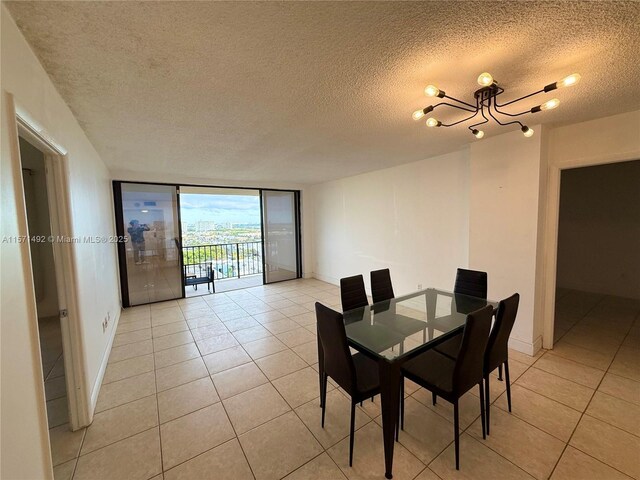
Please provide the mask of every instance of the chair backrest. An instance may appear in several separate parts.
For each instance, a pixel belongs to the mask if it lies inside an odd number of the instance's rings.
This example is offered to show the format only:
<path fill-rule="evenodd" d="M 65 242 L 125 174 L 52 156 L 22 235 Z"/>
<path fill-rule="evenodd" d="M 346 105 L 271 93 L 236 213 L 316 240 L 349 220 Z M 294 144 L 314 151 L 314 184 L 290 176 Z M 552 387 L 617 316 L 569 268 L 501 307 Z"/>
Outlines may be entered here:
<path fill-rule="evenodd" d="M 394 298 L 394 293 L 389 269 L 380 269 L 382 270 L 371 271 L 370 273 L 372 294 L 373 303 L 388 300 Z"/>
<path fill-rule="evenodd" d="M 458 268 L 457 271 L 454 288 L 454 293 L 472 296 L 487 299 L 487 272 L 470 270 Z"/>
<path fill-rule="evenodd" d="M 214 280 L 214 271 L 212 267 L 212 263 L 209 263 L 207 269 L 207 276 L 212 283 Z"/>
<path fill-rule="evenodd" d="M 324 365 L 325 372 L 339 384 L 344 389 L 348 392 L 354 392 L 357 383 L 355 368 L 348 344 L 346 334 L 345 327 L 342 314 L 316 302 L 315 306 L 317 322 L 317 327 L 320 343 L 323 349 Z"/>
<path fill-rule="evenodd" d="M 495 320 L 489 338 L 485 355 L 484 364 L 485 372 L 491 372 L 508 359 L 508 340 L 516 319 L 519 303 L 520 294 L 516 293 L 509 297 L 499 302 Z"/>
<path fill-rule="evenodd" d="M 350 277 L 342 278 L 340 281 L 340 289 L 342 308 L 345 311 L 367 306 L 368 302 L 365 289 L 364 280 L 362 274 Z"/>
<path fill-rule="evenodd" d="M 471 313 L 467 317 L 459 352 L 456 361 L 454 368 L 452 384 L 454 392 L 462 394 L 481 381 L 483 377 L 483 361 L 486 348 L 491 327 L 491 321 L 493 313 L 493 307 L 489 305 Z"/>

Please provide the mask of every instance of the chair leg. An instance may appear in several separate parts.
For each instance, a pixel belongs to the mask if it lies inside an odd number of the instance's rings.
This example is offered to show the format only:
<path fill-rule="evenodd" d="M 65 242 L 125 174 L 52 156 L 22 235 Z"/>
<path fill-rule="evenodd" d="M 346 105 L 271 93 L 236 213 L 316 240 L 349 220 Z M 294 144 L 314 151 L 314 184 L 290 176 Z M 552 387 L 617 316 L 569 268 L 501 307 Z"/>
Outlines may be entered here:
<path fill-rule="evenodd" d="M 434 406 L 436 405 L 437 397 L 437 395 L 436 394 L 432 392 L 432 402 Z"/>
<path fill-rule="evenodd" d="M 506 391 L 507 395 L 508 407 L 509 412 L 511 412 L 512 411 L 511 406 L 511 396 L 510 381 L 509 370 L 508 359 L 504 364 L 505 371 Z"/>
<path fill-rule="evenodd" d="M 486 435 L 485 414 L 485 405 L 484 384 L 482 380 L 481 381 L 478 385 L 479 389 L 481 417 L 481 419 L 483 439 L 486 439 Z"/>
<path fill-rule="evenodd" d="M 324 427 L 325 418 L 326 406 L 326 400 L 327 380 L 327 376 L 328 375 L 324 374 L 322 379 L 321 388 L 321 398 L 322 418 L 321 425 L 323 429 Z"/>
<path fill-rule="evenodd" d="M 353 455 L 354 440 L 355 418 L 355 410 L 356 404 L 352 399 L 351 405 L 351 409 L 350 430 L 350 441 L 349 462 L 349 466 L 352 467 Z"/>
<path fill-rule="evenodd" d="M 503 381 L 502 370 L 502 363 L 498 368 L 498 379 L 499 381 Z"/>
<path fill-rule="evenodd" d="M 490 375 L 487 373 L 484 379 L 485 383 L 484 389 L 485 399 L 486 433 L 488 436 L 490 433 L 490 385 L 489 383 Z"/>
<path fill-rule="evenodd" d="M 459 470 L 459 412 L 458 399 L 454 403 L 454 434 L 455 456 L 456 470 Z"/>

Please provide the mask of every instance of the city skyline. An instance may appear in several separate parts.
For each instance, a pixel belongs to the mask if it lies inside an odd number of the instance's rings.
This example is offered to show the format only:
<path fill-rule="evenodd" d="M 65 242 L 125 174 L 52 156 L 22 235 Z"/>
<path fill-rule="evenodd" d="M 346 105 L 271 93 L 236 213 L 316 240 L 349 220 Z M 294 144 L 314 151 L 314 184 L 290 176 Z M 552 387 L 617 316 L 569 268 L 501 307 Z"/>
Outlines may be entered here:
<path fill-rule="evenodd" d="M 180 194 L 180 202 L 181 218 L 183 224 L 196 224 L 202 221 L 208 221 L 213 222 L 217 225 L 230 224 L 260 224 L 260 197 L 255 195 L 227 195 L 205 194 Z"/>

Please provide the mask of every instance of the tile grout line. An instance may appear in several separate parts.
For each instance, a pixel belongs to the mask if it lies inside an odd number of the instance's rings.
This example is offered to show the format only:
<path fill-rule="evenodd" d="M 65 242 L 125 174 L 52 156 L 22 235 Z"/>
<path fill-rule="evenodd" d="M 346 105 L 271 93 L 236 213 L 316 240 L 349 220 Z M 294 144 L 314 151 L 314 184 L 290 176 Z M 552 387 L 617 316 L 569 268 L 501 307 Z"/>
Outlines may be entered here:
<path fill-rule="evenodd" d="M 202 354 L 202 352 L 196 342 L 196 347 L 205 366 L 209 375 L 208 377 L 212 384 L 215 392 L 219 399 L 226 418 L 234 433 L 234 438 L 237 442 L 241 450 L 244 457 L 246 463 L 254 479 L 256 478 L 255 474 L 252 468 L 246 453 L 243 448 L 241 443 L 237 432 L 230 418 L 221 396 L 210 373 Z M 191 326 L 187 323 L 191 333 Z M 207 452 L 217 447 L 207 450 Z M 189 459 L 185 461 L 189 461 L 193 459 Z M 178 467 L 177 466 L 171 467 L 173 468 Z M 224 349 L 220 351 L 228 350 Z M 202 452 L 200 455 L 206 452 Z M 163 474 L 164 476 L 164 469 Z"/>
<path fill-rule="evenodd" d="M 155 367 L 156 365 L 155 354 L 153 355 L 154 373 L 155 397 L 156 403 L 157 425 L 159 442 L 160 450 L 160 463 L 162 478 L 164 478 L 164 463 L 162 443 L 162 438 L 160 418 L 160 411 L 158 395 L 157 376 L 157 370 Z"/>
<path fill-rule="evenodd" d="M 311 459 L 304 463 L 299 466 L 291 472 L 289 472 L 284 476 L 290 475 L 290 474 L 306 465 L 325 452 L 327 455 L 337 468 L 342 472 L 342 471 L 325 448 L 319 441 L 313 433 L 302 419 L 298 414 L 295 409 L 299 407 L 293 407 L 282 395 L 273 382 L 260 367 L 256 361 L 261 359 L 269 357 L 288 350 L 305 363 L 305 367 L 273 379 L 275 380 L 311 367 L 306 361 L 297 355 L 293 348 L 288 345 L 284 344 L 287 350 L 283 350 L 280 352 L 275 352 L 272 354 L 263 356 L 258 359 L 254 359 L 246 352 L 252 360 L 252 361 L 256 366 L 263 374 L 267 380 L 267 381 L 272 387 L 289 408 L 289 410 L 271 419 L 264 422 L 259 425 L 253 427 L 248 431 L 243 433 L 243 435 L 261 426 L 266 424 L 291 412 L 296 416 L 301 423 L 307 430 L 316 443 L 319 445 L 322 450 L 319 454 L 315 456 Z M 374 420 L 367 416 L 370 420 L 354 431 L 354 435 L 359 430 L 369 423 Z M 328 448 L 332 448 L 349 436 L 347 435 L 336 442 Z M 301 406 L 314 401 L 318 398 L 314 398 L 307 402 L 303 403 Z M 274 334 L 270 334 L 273 338 L 277 338 Z M 245 457 L 250 467 L 248 459 L 245 453 Z M 242 392 L 234 396 L 240 395 L 247 392 Z M 240 344 L 241 348 L 244 350 L 243 344 Z M 263 385 L 261 385 L 253 388 L 258 388 Z M 290 319 L 290 317 L 285 317 L 285 319 Z M 241 441 L 239 442 L 241 446 L 242 449 Z M 246 391 L 253 390 L 251 389 Z M 223 406 L 224 407 L 222 399 Z M 225 410 L 226 413 L 226 407 Z M 235 432 L 235 426 L 234 429 Z M 244 448 L 243 451 L 244 454 Z"/>
<path fill-rule="evenodd" d="M 486 442 L 482 442 L 472 434 L 468 433 L 475 422 L 479 419 L 480 415 L 477 415 L 466 428 L 461 430 L 461 434 L 467 433 L 469 437 L 483 445 L 500 457 L 520 470 L 533 479 L 535 477 L 513 461 L 506 457 L 501 453 L 495 450 L 489 445 L 486 444 Z M 455 442 L 451 441 L 447 446 L 432 459 L 427 466 L 431 470 L 430 465 L 445 451 Z M 531 364 L 524 364 L 528 366 L 518 378 L 522 376 L 533 366 L 535 362 Z M 429 409 L 452 424 L 453 422 L 433 409 Z M 430 408 L 428 406 L 421 402 L 416 398 L 413 399 L 426 408 Z M 412 397 L 421 389 L 419 389 L 408 396 Z M 544 431 L 533 425 L 531 426 L 545 433 Z M 490 404 L 494 405 L 496 400 L 500 397 L 498 397 Z M 519 417 L 515 417 L 521 420 Z"/>
<path fill-rule="evenodd" d="M 599 389 L 601 385 L 616 357 L 624 341 L 628 336 L 631 329 L 629 329 L 625 335 L 622 342 L 618 347 L 609 364 L 605 373 L 594 390 L 586 406 L 574 428 L 563 450 L 550 474 L 551 477 L 556 469 L 566 450 L 574 436 L 577 429 L 585 415 L 596 393 Z M 592 308 L 585 313 L 581 320 L 586 317 L 592 311 L 607 297 L 603 296 Z M 596 459 L 603 464 L 617 471 L 621 471 L 613 466 L 600 460 Z M 592 458 L 596 458 L 578 448 L 573 445 L 570 446 Z M 610 425 L 607 421 L 602 423 Z"/>
<path fill-rule="evenodd" d="M 526 474 L 532 476 L 528 472 L 511 460 L 505 457 L 500 453 L 494 450 L 489 446 L 483 443 L 468 432 L 474 423 L 480 418 L 480 413 L 472 419 L 468 426 L 460 431 L 460 435 L 467 433 L 469 437 L 489 449 L 502 458 Z M 449 419 L 435 410 L 430 408 L 413 396 L 423 388 L 420 388 L 408 396 L 412 398 L 422 406 L 437 414 L 453 426 L 453 422 Z M 440 452 L 435 455 L 431 461 L 427 464 L 427 468 L 431 471 L 430 465 L 434 463 L 438 457 L 439 457 L 453 444 L 455 440 L 451 440 Z M 411 436 L 408 432 L 404 434 Z M 400 433 L 405 432 L 402 429 Z M 399 443 L 402 443 L 400 439 Z M 440 477 L 436 474 L 440 478 Z"/>
<path fill-rule="evenodd" d="M 84 430 L 81 442 L 80 447 L 78 450 L 77 456 L 75 457 L 75 461 L 73 469 L 69 480 L 72 480 L 75 475 L 78 464 L 80 457 L 80 455 L 88 429 L 88 427 L 84 427 Z"/>
<path fill-rule="evenodd" d="M 305 364 L 305 366 L 293 372 L 290 372 L 286 374 L 273 379 L 271 379 L 267 377 L 267 382 L 272 385 L 272 386 L 276 391 L 282 399 L 282 395 L 279 391 L 275 386 L 273 382 L 288 375 L 299 372 L 300 371 L 313 366 L 314 365 L 309 365 L 306 360 L 299 355 L 293 348 L 296 348 L 285 344 L 285 346 L 284 344 L 285 350 L 282 351 L 290 351 L 295 355 L 301 359 Z M 290 410 L 280 415 L 257 426 L 253 427 L 248 432 L 263 425 L 268 422 L 280 417 L 280 416 L 285 415 L 291 411 L 293 411 L 296 416 L 303 424 L 311 434 L 313 438 L 317 441 L 318 441 L 313 434 L 309 429 L 306 424 L 300 417 L 296 411 L 297 406 L 294 408 L 288 401 L 284 400 L 285 403 L 289 406 Z M 246 344 L 239 343 L 238 344 L 219 351 L 220 352 L 239 346 L 244 351 L 245 351 L 250 359 L 247 363 L 253 363 L 257 366 L 260 371 L 264 373 L 263 371 L 257 363 L 256 360 L 261 360 L 259 359 L 264 358 L 278 354 L 281 352 L 276 352 L 269 354 L 271 355 L 266 355 L 262 357 L 254 359 L 251 355 L 248 355 L 248 352 L 245 350 L 244 345 Z M 311 459 L 301 465 L 295 469 L 291 472 L 287 473 L 287 475 L 291 474 L 292 472 L 297 470 L 308 463 L 314 460 L 324 452 L 328 453 L 328 449 L 326 449 L 320 444 L 321 449 L 322 447 L 322 452 L 317 455 Z M 258 320 L 251 314 L 245 310 L 246 313 L 257 322 L 264 328 L 266 328 L 265 324 L 271 323 L 273 322 L 267 322 L 263 323 Z M 304 328 L 305 328 L 305 325 L 298 324 L 293 318 L 285 315 L 284 317 L 277 320 L 275 321 L 279 321 L 287 319 L 294 321 L 299 327 Z M 194 338 L 194 342 L 192 342 L 196 344 L 196 349 L 198 350 L 199 356 L 204 362 L 204 360 L 205 355 L 203 355 L 201 350 Z M 188 331 L 193 335 L 193 329 L 189 323 L 185 318 L 184 320 L 187 324 Z M 527 367 L 521 375 L 523 375 L 533 366 L 534 366 L 537 361 L 537 359 L 533 364 L 529 365 L 527 365 Z M 264 337 L 267 338 L 274 338 L 279 340 L 277 336 L 272 332 L 268 329 L 270 334 L 269 337 Z M 173 389 L 185 385 L 194 381 L 200 380 L 201 379 L 197 379 L 186 383 L 172 387 L 170 388 Z M 477 416 L 464 431 L 466 433 L 474 422 L 477 421 Z M 241 304 L 237 303 L 236 300 L 230 299 L 230 302 L 232 302 L 236 304 L 239 308 L 243 308 Z M 153 355 L 154 353 L 154 375 L 157 370 L 155 367 L 156 366 L 155 359 L 155 353 L 159 353 L 157 352 L 152 352 Z M 183 363 L 190 360 L 185 360 L 183 361 L 175 363 L 177 364 L 168 365 L 165 367 L 161 367 L 164 368 L 174 365 L 178 364 Z M 249 464 L 248 459 L 246 455 L 243 448 L 243 454 L 245 455 L 245 459 L 251 470 L 251 465 Z M 239 439 L 237 432 L 233 426 L 234 425 L 230 422 L 236 436 L 234 437 L 238 439 Z M 344 440 L 345 437 L 340 440 L 339 440 L 329 448 L 332 448 L 337 444 Z M 213 384 L 212 378 L 212 375 L 210 371 L 209 373 L 208 368 L 207 369 L 208 375 Z M 427 466 L 419 472 L 418 471 L 418 475 L 420 475 L 420 473 L 426 469 L 432 470 Z M 156 401 L 158 401 L 157 394 L 158 396 L 157 387 L 157 378 L 156 381 Z M 154 338 L 160 338 L 167 335 L 161 335 L 157 337 L 152 337 L 152 344 Z M 373 420 L 375 424 L 375 419 L 371 419 L 364 425 L 368 425 Z M 232 398 L 246 392 L 241 392 L 238 394 L 234 395 L 228 398 Z M 255 296 L 255 298 L 259 301 L 264 301 L 259 297 Z M 225 322 L 220 319 L 221 323 L 223 323 L 228 330 L 228 328 Z M 225 407 L 225 414 L 227 415 L 227 419 L 230 421 L 230 420 L 227 412 Z M 334 464 L 335 464 L 335 462 L 331 456 L 329 454 L 329 457 Z M 580 364 L 578 363 L 580 362 L 575 362 L 570 359 L 566 359 L 568 360 L 574 363 Z M 234 332 L 228 332 L 235 338 Z M 500 396 L 499 396 L 494 399 L 494 405 L 497 400 Z M 281 333 L 285 333 L 288 331 L 294 330 L 293 329 L 280 332 Z M 222 405 L 224 409 L 224 403 L 222 399 L 219 401 L 223 404 Z M 611 363 L 610 363 L 608 368 L 606 373 L 608 373 L 608 371 L 611 365 Z M 627 337 L 629 332 L 628 331 L 626 336 L 625 334 L 625 340 Z M 621 346 L 619 346 L 616 352 L 616 353 L 619 351 L 620 347 Z M 131 377 L 124 377 L 127 378 L 131 378 L 137 376 L 135 375 Z M 524 421 L 522 422 L 529 423 L 527 422 L 517 417 L 518 419 Z M 158 429 L 160 425 L 159 419 L 158 420 Z M 199 453 L 196 457 L 198 456 L 206 452 Z M 230 319 L 232 320 L 228 320 L 228 322 L 231 322 L 235 319 Z M 312 402 L 318 398 L 310 400 L 310 402 Z M 293 297 L 287 297 L 287 301 L 290 298 L 295 298 Z M 178 347 L 181 345 L 178 345 L 174 347 L 169 347 L 172 348 Z M 535 428 L 538 428 L 534 425 L 529 424 Z M 273 310 L 270 311 L 280 311 L 277 309 Z M 445 449 L 449 447 L 451 444 L 450 442 L 447 447 Z M 556 376 L 555 374 L 551 374 L 550 372 L 545 372 Z M 159 405 L 158 407 L 158 416 L 159 414 Z M 212 315 L 216 315 L 214 311 Z M 434 458 L 436 458 L 441 454 L 439 454 Z M 511 463 L 514 463 L 507 460 L 509 459 L 505 459 Z M 523 389 L 527 387 L 523 387 L 520 385 Z M 174 332 L 174 334 L 176 333 L 180 333 L 178 332 Z M 559 378 L 564 378 L 559 376 L 558 376 Z M 214 389 L 216 388 L 214 383 Z M 249 391 L 253 389 L 250 389 L 246 391 Z M 411 394 L 412 397 L 415 394 Z M 498 454 L 499 455 L 503 458 L 502 455 Z M 244 329 L 240 329 L 239 331 L 243 330 Z M 163 351 L 162 349 L 158 352 Z M 219 353 L 217 352 L 211 352 L 214 353 Z M 552 399 L 551 399 L 553 401 L 557 401 Z M 83 444 L 84 442 L 84 437 L 83 439 Z M 565 445 L 565 450 L 566 448 L 566 443 Z M 216 447 L 218 446 L 214 447 L 212 448 L 218 448 Z M 413 455 L 410 451 L 409 453 Z M 561 459 L 562 455 L 562 453 L 560 457 Z M 308 313 L 312 313 L 310 312 L 305 312 Z M 211 338 L 209 337 L 204 337 L 207 338 Z M 135 357 L 130 357 L 133 358 L 137 358 Z M 254 387 L 254 388 L 258 388 L 259 386 L 258 387 Z M 303 315 L 305 314 L 301 314 L 299 315 Z M 252 327 L 248 327 L 246 328 L 250 328 Z M 294 329 L 296 328 L 298 327 L 294 327 Z M 113 363 L 117 363 L 119 362 L 115 362 Z M 143 373 L 147 373 L 149 372 L 145 372 Z M 216 373 L 220 373 L 222 372 L 218 372 Z M 627 377 L 623 377 L 621 378 L 625 378 Z M 369 414 L 365 415 L 369 416 Z M 86 436 L 86 432 L 85 430 L 85 434 Z M 432 463 L 431 461 L 429 465 Z M 164 472 L 164 468 L 163 466 L 163 470 Z M 180 305 L 177 306 L 181 307 Z M 592 397 L 590 398 L 593 398 L 593 394 Z M 212 449 L 207 450 L 208 451 Z M 420 463 L 422 463 L 421 460 Z M 301 304 L 296 304 L 299 305 Z M 287 307 L 282 307 L 285 308 Z M 169 322 L 172 323 L 174 322 Z M 166 334 L 169 335 L 171 334 Z M 262 339 L 257 339 L 260 340 Z M 132 342 L 135 343 L 137 342 Z M 166 350 L 168 349 L 163 349 Z M 615 359 L 615 354 L 614 357 Z M 129 359 L 124 359 L 127 360 Z M 206 366 L 206 361 L 205 364 Z M 143 374 L 138 374 L 141 375 Z M 569 379 L 564 379 L 567 380 Z M 580 385 L 582 384 L 577 384 Z M 169 390 L 171 389 L 166 389 Z M 309 402 L 304 402 L 307 403 Z M 192 413 L 194 412 L 189 412 Z M 583 414 L 584 416 L 584 411 Z M 189 414 L 184 414 L 187 415 Z M 176 417 L 179 418 L 181 417 Z"/>

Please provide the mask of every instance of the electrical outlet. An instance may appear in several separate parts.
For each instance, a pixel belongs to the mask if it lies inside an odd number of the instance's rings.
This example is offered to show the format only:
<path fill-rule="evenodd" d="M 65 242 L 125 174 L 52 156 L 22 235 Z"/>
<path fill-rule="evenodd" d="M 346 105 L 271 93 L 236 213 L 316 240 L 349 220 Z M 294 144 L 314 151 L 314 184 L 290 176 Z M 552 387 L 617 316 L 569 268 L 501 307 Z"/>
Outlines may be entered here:
<path fill-rule="evenodd" d="M 422 284 L 418 284 L 417 286 L 417 290 L 422 290 L 423 286 L 422 288 Z"/>
<path fill-rule="evenodd" d="M 106 331 L 106 318 L 102 323 L 103 333 Z"/>

